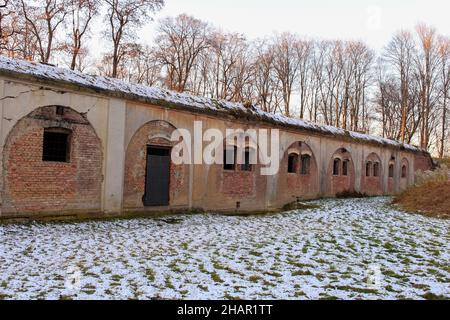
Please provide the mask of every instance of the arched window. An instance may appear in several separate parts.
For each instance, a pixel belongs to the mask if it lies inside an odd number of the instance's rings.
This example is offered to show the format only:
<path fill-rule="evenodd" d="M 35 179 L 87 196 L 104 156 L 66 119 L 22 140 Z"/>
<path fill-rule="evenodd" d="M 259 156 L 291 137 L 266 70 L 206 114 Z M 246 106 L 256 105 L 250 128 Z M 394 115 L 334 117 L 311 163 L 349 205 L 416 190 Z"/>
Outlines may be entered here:
<path fill-rule="evenodd" d="M 344 176 L 348 176 L 349 160 L 345 160 L 344 162 L 343 160 L 343 164 L 342 175 Z"/>
<path fill-rule="evenodd" d="M 389 167 L 389 178 L 394 178 L 394 164 L 390 164 Z"/>
<path fill-rule="evenodd" d="M 288 158 L 288 173 L 297 173 L 298 161 L 298 155 L 296 154 L 290 154 Z"/>
<path fill-rule="evenodd" d="M 370 177 L 371 176 L 372 162 L 370 162 L 370 161 L 366 163 L 366 177 Z"/>
<path fill-rule="evenodd" d="M 237 147 L 235 146 L 227 146 L 224 151 L 224 167 L 223 167 L 225 171 L 234 171 L 236 168 L 236 163 Z"/>
<path fill-rule="evenodd" d="M 407 176 L 407 167 L 408 166 L 404 165 L 402 167 L 402 178 L 406 178 Z"/>
<path fill-rule="evenodd" d="M 373 176 L 375 177 L 379 177 L 380 175 L 380 163 L 376 162 L 375 162 L 373 166 Z"/>
<path fill-rule="evenodd" d="M 334 159 L 333 166 L 333 175 L 335 176 L 339 176 L 340 172 L 340 170 L 341 160 L 339 158 L 335 158 L 337 159 Z"/>
<path fill-rule="evenodd" d="M 301 156 L 301 174 L 304 175 L 308 175 L 310 174 L 311 162 L 311 156 L 306 154 Z"/>

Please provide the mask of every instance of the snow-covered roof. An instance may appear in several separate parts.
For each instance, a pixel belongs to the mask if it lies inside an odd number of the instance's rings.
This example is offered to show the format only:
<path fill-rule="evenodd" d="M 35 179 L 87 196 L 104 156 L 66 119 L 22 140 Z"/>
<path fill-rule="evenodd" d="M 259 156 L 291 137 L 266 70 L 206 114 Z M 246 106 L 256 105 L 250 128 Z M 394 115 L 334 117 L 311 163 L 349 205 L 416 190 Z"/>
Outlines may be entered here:
<path fill-rule="evenodd" d="M 274 114 L 262 111 L 259 107 L 253 106 L 249 108 L 240 103 L 236 103 L 191 95 L 187 93 L 180 93 L 154 87 L 145 86 L 107 77 L 90 75 L 68 69 L 32 62 L 8 58 L 0 55 L 0 74 L 13 75 L 24 75 L 34 77 L 40 80 L 61 82 L 82 87 L 107 94 L 120 95 L 128 99 L 143 100 L 153 104 L 171 105 L 201 112 L 209 112 L 217 114 L 230 114 L 244 118 L 257 120 L 277 125 L 286 126 L 302 130 L 306 130 L 321 134 L 353 138 L 355 140 L 395 147 L 413 151 L 424 151 L 417 147 L 377 136 L 358 133 L 330 126 L 319 125 L 299 119 L 289 117 L 278 114 Z"/>

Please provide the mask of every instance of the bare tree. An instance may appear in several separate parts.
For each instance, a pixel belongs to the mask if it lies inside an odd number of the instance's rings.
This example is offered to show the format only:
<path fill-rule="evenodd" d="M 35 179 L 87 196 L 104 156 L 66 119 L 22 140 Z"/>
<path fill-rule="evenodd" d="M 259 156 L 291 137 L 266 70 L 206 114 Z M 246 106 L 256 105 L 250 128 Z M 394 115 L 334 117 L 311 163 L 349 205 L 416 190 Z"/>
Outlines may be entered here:
<path fill-rule="evenodd" d="M 14 28 L 14 24 L 12 24 L 12 20 L 15 13 L 11 0 L 4 0 L 0 2 L 0 52 L 7 52 L 9 43 L 11 38 L 16 31 Z"/>
<path fill-rule="evenodd" d="M 423 24 L 419 24 L 416 29 L 419 39 L 419 46 L 420 50 L 416 57 L 416 75 L 420 84 L 421 121 L 421 125 L 420 144 L 422 148 L 429 149 L 429 141 L 433 127 L 429 125 L 431 121 L 430 117 L 435 115 L 430 114 L 434 106 L 433 95 L 435 92 L 435 88 L 437 77 L 437 73 L 439 65 L 438 54 L 437 37 L 435 29 Z"/>
<path fill-rule="evenodd" d="M 348 101 L 343 102 L 350 105 L 349 112 L 350 121 L 349 126 L 351 130 L 367 132 L 369 127 L 368 120 L 368 109 L 367 102 L 368 90 L 372 82 L 373 64 L 375 57 L 375 53 L 363 43 L 359 41 L 349 43 L 347 51 L 349 63 L 352 67 L 351 81 L 352 85 L 346 92 L 348 95 Z"/>
<path fill-rule="evenodd" d="M 166 84 L 169 89 L 182 92 L 187 90 L 188 81 L 194 66 L 203 51 L 210 47 L 210 26 L 206 23 L 187 15 L 182 14 L 175 18 L 164 18 L 159 24 L 155 50 L 156 56 L 165 69 L 166 75 Z"/>
<path fill-rule="evenodd" d="M 33 34 L 37 41 L 38 50 L 41 62 L 46 63 L 50 62 L 54 47 L 56 38 L 55 35 L 58 29 L 63 23 L 67 15 L 67 0 L 45 0 L 36 2 L 35 0 L 21 0 L 21 5 L 22 13 L 27 25 L 28 25 L 31 33 Z"/>
<path fill-rule="evenodd" d="M 271 49 L 274 53 L 274 59 L 273 63 L 276 74 L 281 83 L 284 106 L 284 113 L 286 116 L 290 116 L 291 112 L 290 108 L 292 95 L 298 75 L 299 68 L 298 45 L 298 40 L 296 36 L 285 32 L 284 34 L 277 36 Z"/>
<path fill-rule="evenodd" d="M 448 114 L 448 103 L 450 91 L 450 39 L 447 37 L 441 37 L 439 40 L 439 51 L 440 73 L 440 83 L 441 99 L 442 103 L 441 108 L 441 113 L 442 118 L 441 123 L 441 133 L 439 145 L 439 157 L 442 159 L 444 156 L 446 143 L 448 143 L 447 129 L 448 123 L 447 112 Z"/>
<path fill-rule="evenodd" d="M 83 40 L 89 30 L 90 24 L 95 16 L 99 13 L 99 9 L 100 5 L 98 0 L 67 0 L 68 12 L 71 24 L 70 31 L 70 41 L 67 41 L 65 46 L 71 57 L 70 68 L 74 71 L 77 67 L 77 62 L 81 61 L 78 58 L 82 49 L 87 50 L 83 46 Z M 77 69 L 80 69 L 80 65 Z"/>
<path fill-rule="evenodd" d="M 406 139 L 406 129 L 409 100 L 409 84 L 411 80 L 414 56 L 415 54 L 415 45 L 411 33 L 405 31 L 401 31 L 396 34 L 388 45 L 385 51 L 384 58 L 396 71 L 396 74 L 400 81 L 401 103 L 401 131 L 400 138 L 403 143 Z"/>
<path fill-rule="evenodd" d="M 108 30 L 105 32 L 112 42 L 113 49 L 110 57 L 112 60 L 112 68 L 111 77 L 118 77 L 118 67 L 125 54 L 124 45 L 130 43 L 128 42 L 136 36 L 136 28 L 140 27 L 146 22 L 152 19 L 152 14 L 161 9 L 164 4 L 164 0 L 104 0 L 107 7 L 107 11 L 105 19 L 108 23 Z"/>
<path fill-rule="evenodd" d="M 298 41 L 296 48 L 298 56 L 299 70 L 299 78 L 300 100 L 300 118 L 303 119 L 305 113 L 306 107 L 311 89 L 311 81 L 312 79 L 311 74 L 312 70 L 311 59 L 313 55 L 314 45 L 313 41 Z"/>

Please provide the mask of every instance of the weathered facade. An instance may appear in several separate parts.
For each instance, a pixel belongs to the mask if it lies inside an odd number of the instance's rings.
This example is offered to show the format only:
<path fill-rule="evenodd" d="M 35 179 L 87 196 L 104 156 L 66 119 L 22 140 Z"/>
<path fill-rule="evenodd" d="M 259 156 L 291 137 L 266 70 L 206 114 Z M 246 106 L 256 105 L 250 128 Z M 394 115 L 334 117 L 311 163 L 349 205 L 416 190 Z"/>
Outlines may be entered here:
<path fill-rule="evenodd" d="M 254 107 L 217 101 L 128 84 L 117 80 L 91 76 L 52 67 L 4 58 L 0 58 L 0 132 L 1 152 L 0 188 L 1 218 L 91 214 L 116 214 L 135 212 L 199 209 L 217 211 L 244 212 L 274 210 L 299 199 L 330 197 L 343 192 L 359 192 L 371 195 L 395 194 L 413 183 L 416 170 L 430 170 L 432 162 L 429 154 L 416 148 L 385 139 L 307 123 L 302 121 L 266 114 Z M 247 129 L 280 128 L 280 169 L 277 176 L 261 176 L 257 165 L 251 168 L 236 166 L 225 169 L 223 165 L 178 165 L 163 161 L 174 144 L 169 140 L 173 131 L 182 128 L 193 132 L 194 121 L 202 121 L 204 129 L 215 128 L 225 133 L 226 128 Z M 155 202 L 151 195 L 166 190 L 168 196 L 161 203 Z M 155 175 L 151 168 L 159 172 L 167 170 L 167 174 Z"/>

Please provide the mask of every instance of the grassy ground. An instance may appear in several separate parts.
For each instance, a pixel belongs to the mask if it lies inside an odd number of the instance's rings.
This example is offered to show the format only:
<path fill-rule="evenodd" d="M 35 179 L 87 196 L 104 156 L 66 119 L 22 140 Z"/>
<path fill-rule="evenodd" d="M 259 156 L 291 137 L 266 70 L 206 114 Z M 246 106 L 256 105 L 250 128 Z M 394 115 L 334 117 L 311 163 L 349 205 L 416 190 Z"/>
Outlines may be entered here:
<path fill-rule="evenodd" d="M 450 181 L 445 182 L 443 181 L 430 181 L 422 185 L 413 187 L 407 190 L 396 198 L 393 203 L 408 211 L 420 213 L 429 216 L 441 218 L 450 219 Z"/>

